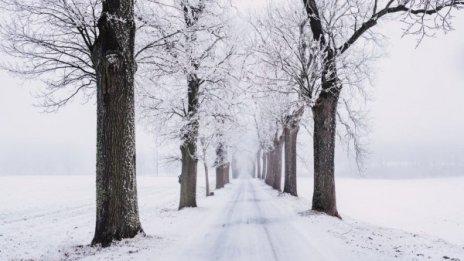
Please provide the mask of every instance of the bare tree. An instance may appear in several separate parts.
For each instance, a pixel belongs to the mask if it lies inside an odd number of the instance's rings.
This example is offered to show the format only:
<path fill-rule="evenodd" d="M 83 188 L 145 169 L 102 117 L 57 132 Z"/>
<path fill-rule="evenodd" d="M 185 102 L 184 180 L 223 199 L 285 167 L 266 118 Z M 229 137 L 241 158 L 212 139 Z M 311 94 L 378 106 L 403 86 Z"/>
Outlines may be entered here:
<path fill-rule="evenodd" d="M 204 169 L 205 175 L 205 183 L 206 197 L 213 195 L 210 191 L 209 180 L 208 162 L 208 158 L 207 156 L 209 147 L 210 147 L 212 139 L 206 136 L 201 135 L 200 138 L 201 153 L 199 157 L 203 162 Z"/>
<path fill-rule="evenodd" d="M 285 171 L 284 188 L 283 192 L 294 196 L 298 196 L 297 189 L 297 136 L 300 128 L 299 124 L 303 115 L 304 107 L 301 108 L 285 118 L 284 137 L 285 149 L 284 147 L 285 155 Z"/>
<path fill-rule="evenodd" d="M 268 153 L 267 151 L 263 151 L 262 154 L 262 159 L 263 165 L 261 178 L 262 178 L 264 181 L 267 175 L 268 169 L 267 160 L 268 162 Z"/>
<path fill-rule="evenodd" d="M 227 149 L 224 143 L 224 141 L 221 134 L 219 134 L 220 139 L 219 140 L 217 144 L 216 155 L 216 159 L 215 163 L 216 169 L 216 189 L 224 188 L 225 184 L 227 184 L 230 171 L 230 164 L 228 160 Z"/>
<path fill-rule="evenodd" d="M 296 183 L 296 143 L 299 126 L 306 107 L 313 107 L 314 99 L 319 94 L 320 88 L 319 82 L 322 53 L 319 48 L 308 35 L 310 31 L 309 22 L 303 9 L 303 4 L 296 2 L 291 2 L 278 5 L 270 1 L 263 16 L 255 16 L 251 23 L 255 31 L 255 36 L 251 43 L 252 56 L 250 73 L 249 77 L 255 86 L 263 86 L 257 91 L 263 95 L 267 93 L 275 93 L 281 96 L 285 96 L 286 104 L 282 104 L 284 112 L 276 118 L 281 124 L 283 129 L 282 137 L 275 137 L 270 155 L 276 154 L 276 160 L 269 161 L 278 164 L 282 144 L 285 140 L 285 177 L 284 192 L 297 196 Z M 280 179 L 277 175 L 275 181 L 279 180 L 279 184 L 275 183 L 274 187 L 280 189 Z M 268 180 L 272 179 L 273 175 L 269 175 Z M 274 165 L 271 170 L 277 169 Z M 276 174 L 281 175 L 277 170 Z"/>
<path fill-rule="evenodd" d="M 160 76 L 167 80 L 165 93 L 160 95 L 151 95 L 149 87 L 145 95 L 146 103 L 143 108 L 147 116 L 165 122 L 181 119 L 173 124 L 172 128 L 165 128 L 173 137 L 182 139 L 182 143 L 180 147 L 182 168 L 180 179 L 181 187 L 179 209 L 197 206 L 196 197 L 197 169 L 198 154 L 197 147 L 200 125 L 201 105 L 205 100 L 212 83 L 221 82 L 218 71 L 221 64 L 231 56 L 227 54 L 218 59 L 217 53 L 218 47 L 225 39 L 222 21 L 215 19 L 207 20 L 215 16 L 211 1 L 206 0 L 196 1 L 182 0 L 178 1 L 166 1 L 166 19 L 171 21 L 170 27 L 178 28 L 180 34 L 174 39 L 169 39 L 168 43 L 163 50 L 164 56 L 152 56 L 144 61 L 154 68 L 154 73 L 150 78 L 157 80 Z M 186 76 L 187 87 L 177 84 L 176 76 Z M 178 93 L 185 93 L 187 100 Z"/>
<path fill-rule="evenodd" d="M 3 40 L 1 46 L 3 52 L 13 58 L 12 62 L 2 64 L 2 68 L 22 78 L 42 80 L 45 84 L 44 88 L 34 90 L 38 96 L 39 106 L 48 111 L 55 111 L 82 94 L 85 100 L 89 100 L 96 96 L 96 63 L 92 56 L 96 41 L 100 33 L 98 26 L 98 19 L 102 9 L 101 1 L 95 0 L 61 0 L 57 1 L 47 0 L 34 1 L 30 0 L 21 1 L 15 0 L 0 0 L 0 8 L 5 10 L 6 18 L 0 25 L 0 34 Z M 136 7 L 136 28 L 138 35 L 135 46 L 135 56 L 139 68 L 144 66 L 145 53 L 164 44 L 166 39 L 179 32 L 162 31 L 155 18 L 149 20 L 144 18 L 150 14 L 147 14 L 146 2 L 140 1 Z M 149 33 L 150 37 L 144 37 Z"/>
<path fill-rule="evenodd" d="M 215 113 L 217 125 L 216 134 L 217 132 L 217 147 L 216 154 L 217 156 L 215 164 L 217 168 L 217 179 L 221 179 L 221 183 L 217 181 L 217 184 L 222 187 L 230 182 L 231 173 L 234 179 L 238 177 L 239 172 L 238 171 L 239 168 L 236 156 L 240 148 L 238 148 L 239 144 L 243 142 L 243 133 L 246 129 L 239 121 L 240 116 L 243 116 L 241 103 L 242 99 L 239 95 L 235 99 L 239 100 L 239 103 L 232 103 L 225 101 L 228 99 L 221 99 L 222 110 L 215 106 L 212 107 L 214 111 L 224 111 L 220 114 Z M 233 92 L 241 90 L 236 89 Z M 226 104 L 226 108 L 222 106 Z M 230 153 L 232 157 L 229 157 Z"/>
<path fill-rule="evenodd" d="M 196 72 L 200 65 L 194 56 L 188 58 L 189 60 L 191 69 L 187 71 L 188 99 L 187 106 L 187 121 L 184 132 L 183 143 L 181 146 L 182 164 L 181 181 L 181 187 L 179 209 L 186 207 L 197 207 L 196 198 L 197 166 L 196 152 L 197 154 L 197 142 L 199 123 L 198 117 L 199 97 L 199 91 L 201 80 Z M 187 44 L 189 45 L 188 52 L 193 53 L 194 45 L 197 39 L 196 31 L 191 29 L 197 25 L 199 17 L 203 11 L 204 7 L 204 2 L 200 1 L 196 6 L 189 1 L 181 1 L 181 8 L 183 8 L 185 24 L 187 31 L 185 35 Z"/>
<path fill-rule="evenodd" d="M 453 11 L 462 7 L 464 3 L 458 0 L 408 0 L 404 1 L 396 0 L 375 1 L 367 2 L 361 0 L 342 2 L 336 0 L 332 1 L 303 0 L 304 7 L 308 17 L 313 38 L 324 52 L 324 57 L 321 80 L 321 92 L 312 108 L 314 123 L 314 178 L 313 209 L 334 216 L 339 216 L 336 204 L 334 169 L 335 138 L 336 132 L 337 110 L 341 91 L 345 83 L 343 78 L 352 72 L 353 68 L 344 68 L 340 61 L 354 55 L 349 53 L 354 49 L 355 43 L 365 40 L 367 42 L 377 39 L 379 34 L 373 31 L 379 20 L 397 15 L 406 25 L 405 34 L 418 34 L 420 40 L 435 29 L 451 30 L 450 21 Z"/>
<path fill-rule="evenodd" d="M 285 102 L 285 96 L 275 92 L 272 92 L 259 98 L 254 97 L 257 106 L 256 106 L 254 118 L 256 128 L 263 159 L 263 171 L 262 178 L 264 179 L 265 183 L 277 190 L 281 191 L 282 159 L 282 148 L 284 143 L 283 128 L 283 120 L 287 109 L 288 103 Z"/>
<path fill-rule="evenodd" d="M 265 157 L 265 139 L 263 136 L 261 127 L 259 123 L 258 122 L 256 112 L 253 116 L 253 119 L 255 124 L 255 128 L 257 139 L 258 145 L 258 149 L 256 153 L 256 159 L 258 175 L 258 179 L 263 179 L 264 181 L 265 175 L 265 164 L 266 166 Z"/>
<path fill-rule="evenodd" d="M 180 177 L 181 188 L 179 209 L 197 206 L 196 197 L 197 168 L 198 154 L 197 144 L 201 129 L 201 122 L 213 122 L 210 118 L 214 118 L 213 111 L 206 105 L 225 97 L 220 94 L 231 86 L 229 81 L 231 68 L 229 61 L 233 56 L 233 46 L 228 45 L 229 37 L 227 27 L 227 1 L 219 2 L 208 0 L 195 1 L 191 0 L 165 0 L 161 12 L 171 27 L 180 32 L 176 36 L 165 41 L 165 45 L 160 48 L 160 54 L 147 55 L 144 61 L 151 70 L 151 75 L 147 76 L 148 81 L 163 87 L 154 90 L 150 85 L 146 84 L 142 96 L 142 113 L 144 118 L 154 120 L 157 125 L 162 121 L 164 134 L 172 140 L 180 140 L 181 158 L 182 169 Z M 186 84 L 178 81 L 179 77 L 185 77 Z"/>
<path fill-rule="evenodd" d="M 282 168 L 283 164 L 282 163 L 282 150 L 284 142 L 284 138 L 283 131 L 279 137 L 277 132 L 276 131 L 276 135 L 273 141 L 273 149 L 271 152 L 271 159 L 270 161 L 272 173 L 271 176 L 271 186 L 276 190 L 280 192 L 281 190 Z"/>
<path fill-rule="evenodd" d="M 135 125 L 134 102 L 134 78 L 136 67 L 134 53 L 135 39 L 134 2 L 130 0 L 117 2 L 104 2 L 100 18 L 98 22 L 99 34 L 92 52 L 92 58 L 95 63 L 97 84 L 97 201 L 97 214 L 95 234 L 92 244 L 101 244 L 106 247 L 114 240 L 133 237 L 142 232 L 138 211 L 136 180 L 135 155 Z"/>
<path fill-rule="evenodd" d="M 1 24 L 2 46 L 3 52 L 14 57 L 14 63 L 20 59 L 20 63 L 3 64 L 3 68 L 21 77 L 32 78 L 40 77 L 46 83 L 46 89 L 39 92 L 41 105 L 47 110 L 55 110 L 63 106 L 81 92 L 88 98 L 93 96 L 95 92 L 96 80 L 95 62 L 92 55 L 99 32 L 97 25 L 98 16 L 101 11 L 101 4 L 95 0 L 67 0 L 55 1 L 47 0 L 33 1 L 1 0 L 1 5 L 7 12 L 9 16 L 7 21 Z"/>
<path fill-rule="evenodd" d="M 256 157 L 255 160 L 257 175 L 255 176 L 259 179 L 263 178 L 262 177 L 261 164 L 262 163 L 261 160 L 261 156 L 262 152 L 261 148 L 259 148 L 256 153 Z"/>
<path fill-rule="evenodd" d="M 153 28 L 155 23 L 151 20 L 143 19 L 140 6 L 143 2 L 136 8 L 133 1 L 105 2 L 94 0 L 64 0 L 54 1 L 48 0 L 32 1 L 1 0 L 1 8 L 6 11 L 8 21 L 1 24 L 2 46 L 3 51 L 14 58 L 17 63 L 5 64 L 3 68 L 21 77 L 42 79 L 45 83 L 45 90 L 40 92 L 41 104 L 47 111 L 59 109 L 81 93 L 88 99 L 97 96 L 97 216 L 95 234 L 92 244 L 108 245 L 114 240 L 133 236 L 142 231 L 138 213 L 135 171 L 134 79 L 137 68 L 136 58 L 144 58 L 144 53 L 164 44 L 164 39 L 177 33 L 168 33 L 150 29 L 151 38 L 136 41 L 135 32 L 142 34 L 146 33 L 145 28 Z"/>

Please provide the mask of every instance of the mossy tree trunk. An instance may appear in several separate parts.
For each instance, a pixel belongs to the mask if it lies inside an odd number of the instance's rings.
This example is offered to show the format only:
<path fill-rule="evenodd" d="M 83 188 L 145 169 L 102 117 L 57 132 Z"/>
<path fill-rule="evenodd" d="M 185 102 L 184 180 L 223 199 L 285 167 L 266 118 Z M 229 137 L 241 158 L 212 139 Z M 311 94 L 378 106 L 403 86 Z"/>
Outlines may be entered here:
<path fill-rule="evenodd" d="M 321 81 L 321 92 L 312 109 L 314 124 L 313 142 L 314 152 L 314 180 L 313 203 L 312 209 L 318 211 L 323 212 L 329 215 L 339 217 L 336 204 L 335 181 L 335 161 L 335 143 L 336 121 L 337 106 L 340 93 L 342 86 L 337 74 L 336 51 L 326 37 L 318 7 L 316 0 L 303 0 L 304 5 L 307 13 L 314 40 L 318 41 L 325 53 Z"/>
<path fill-rule="evenodd" d="M 134 2 L 130 0 L 122 0 L 118 1 L 104 1 L 101 17 L 98 22 L 98 27 L 100 33 L 93 50 L 92 57 L 96 69 L 97 83 L 97 151 L 96 186 L 96 226 L 92 245 L 100 244 L 104 247 L 108 246 L 115 240 L 120 240 L 124 238 L 131 238 L 143 231 L 140 223 L 137 198 L 134 101 L 134 75 L 136 68 L 134 57 L 135 24 L 134 19 Z"/>
<path fill-rule="evenodd" d="M 339 98 L 332 93 L 328 92 L 320 95 L 315 106 L 313 107 L 314 129 L 313 137 L 314 155 L 314 181 L 313 204 L 312 209 L 318 211 L 334 216 L 339 217 L 336 204 L 335 178 L 334 174 L 335 158 L 335 148 L 336 114 L 338 99 Z"/>

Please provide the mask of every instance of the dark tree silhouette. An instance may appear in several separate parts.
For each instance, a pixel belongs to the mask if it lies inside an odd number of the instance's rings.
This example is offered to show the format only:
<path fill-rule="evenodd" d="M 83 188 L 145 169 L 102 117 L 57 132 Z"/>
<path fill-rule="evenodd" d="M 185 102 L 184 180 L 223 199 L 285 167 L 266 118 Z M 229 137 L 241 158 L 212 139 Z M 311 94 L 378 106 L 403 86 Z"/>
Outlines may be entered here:
<path fill-rule="evenodd" d="M 416 0 L 406 1 L 389 0 L 383 1 L 375 0 L 368 3 L 363 1 L 352 1 L 344 3 L 330 2 L 324 2 L 325 6 L 321 6 L 322 3 L 315 0 L 303 0 L 304 7 L 309 21 L 313 39 L 318 42 L 324 53 L 324 59 L 321 80 L 321 92 L 312 108 L 314 124 L 313 142 L 314 146 L 314 177 L 313 210 L 324 212 L 330 215 L 339 217 L 336 202 L 335 179 L 334 173 L 335 169 L 334 163 L 337 108 L 343 84 L 339 74 L 339 61 L 355 43 L 364 37 L 375 40 L 371 30 L 377 25 L 379 20 L 395 14 L 401 15 L 402 20 L 408 25 L 405 33 L 418 34 L 421 39 L 428 34 L 429 30 L 438 29 L 449 30 L 452 11 L 464 6 L 464 2 L 457 0 L 432 0 L 420 1 Z M 434 18 L 430 20 L 426 18 L 433 14 Z M 346 10 L 357 10 L 348 12 L 341 16 Z"/>
<path fill-rule="evenodd" d="M 142 231 L 138 210 L 136 180 L 135 126 L 134 107 L 134 76 L 136 68 L 134 53 L 135 35 L 134 4 L 133 0 L 125 0 L 121 1 L 104 1 L 102 13 L 98 22 L 99 34 L 92 53 L 92 57 L 96 67 L 97 93 L 97 214 L 95 234 L 92 244 L 108 245 L 114 240 L 133 237 Z"/>

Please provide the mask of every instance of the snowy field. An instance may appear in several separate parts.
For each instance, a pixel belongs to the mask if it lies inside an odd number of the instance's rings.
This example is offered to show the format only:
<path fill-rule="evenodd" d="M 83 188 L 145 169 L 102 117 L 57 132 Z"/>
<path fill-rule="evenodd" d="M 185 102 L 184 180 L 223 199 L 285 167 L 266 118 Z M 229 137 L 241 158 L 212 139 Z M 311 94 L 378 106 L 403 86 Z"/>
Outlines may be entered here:
<path fill-rule="evenodd" d="M 377 179 L 358 179 L 340 178 L 336 180 L 337 192 L 337 203 L 340 214 L 345 218 L 352 218 L 375 225 L 400 229 L 414 233 L 431 235 L 439 237 L 456 244 L 464 245 L 464 204 L 460 201 L 464 196 L 464 177 L 458 178 L 448 178 L 410 179 L 381 180 Z M 300 178 L 298 188 L 299 196 L 309 200 L 312 196 L 312 178 Z"/>
<path fill-rule="evenodd" d="M 321 260 L 464 260 L 464 208 L 460 202 L 464 195 L 464 178 L 397 180 L 337 179 L 339 212 L 344 217 L 344 221 L 309 212 L 312 183 L 310 178 L 300 178 L 299 189 L 300 199 L 278 194 L 257 180 L 244 179 L 236 180 L 214 196 L 204 199 L 203 178 L 199 177 L 199 208 L 177 211 L 179 187 L 176 178 L 166 177 L 138 177 L 139 203 L 142 225 L 147 235 L 120 242 L 107 249 L 92 248 L 88 246 L 93 235 L 95 216 L 94 178 L 90 176 L 2 176 L 0 180 L 0 260 L 190 260 L 307 260 L 308 255 Z"/>

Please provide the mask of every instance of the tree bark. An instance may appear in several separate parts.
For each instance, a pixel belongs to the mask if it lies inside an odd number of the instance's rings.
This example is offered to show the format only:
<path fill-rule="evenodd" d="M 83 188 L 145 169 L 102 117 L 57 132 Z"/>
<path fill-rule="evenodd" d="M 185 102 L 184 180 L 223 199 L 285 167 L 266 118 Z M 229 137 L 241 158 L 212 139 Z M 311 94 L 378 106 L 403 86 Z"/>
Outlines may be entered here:
<path fill-rule="evenodd" d="M 274 178 L 272 187 L 280 192 L 281 190 L 282 169 L 282 152 L 284 141 L 284 137 L 282 134 L 280 137 L 275 139 L 275 150 L 274 169 Z"/>
<path fill-rule="evenodd" d="M 313 204 L 312 209 L 318 211 L 323 212 L 329 215 L 339 217 L 336 204 L 335 179 L 334 174 L 335 142 L 336 120 L 336 113 L 338 100 L 338 96 L 336 96 L 330 92 L 324 92 L 319 97 L 314 107 L 313 105 L 314 131 L 313 137 L 314 149 L 314 181 Z"/>
<path fill-rule="evenodd" d="M 298 196 L 297 191 L 297 138 L 299 129 L 299 125 L 295 127 L 287 127 L 284 129 L 285 143 L 285 170 L 284 193 L 288 193 L 294 196 Z"/>
<path fill-rule="evenodd" d="M 232 175 L 233 179 L 237 179 L 239 175 L 239 172 L 237 166 L 237 161 L 235 155 L 232 158 L 231 166 L 232 170 Z"/>
<path fill-rule="evenodd" d="M 229 166 L 227 152 L 226 147 L 223 142 L 219 142 L 216 149 L 216 163 L 215 161 L 216 169 L 216 189 L 224 188 L 225 184 L 229 183 L 229 177 L 228 179 L 229 173 Z"/>
<path fill-rule="evenodd" d="M 261 179 L 262 178 L 261 174 L 262 176 L 261 167 L 261 149 L 257 151 L 256 157 L 257 171 L 257 175 L 258 179 Z"/>
<path fill-rule="evenodd" d="M 274 171 L 275 153 L 275 147 L 270 150 L 269 151 L 267 155 L 267 170 L 265 182 L 268 185 L 272 187 L 274 183 L 274 177 L 275 172 Z"/>
<path fill-rule="evenodd" d="M 330 42 L 326 40 L 320 14 L 315 0 L 303 0 L 310 24 L 311 29 L 314 39 L 319 42 L 326 55 L 325 54 L 321 80 L 322 84 L 322 90 L 313 107 L 314 131 L 313 137 L 314 151 L 314 181 L 313 204 L 312 209 L 318 211 L 323 212 L 329 215 L 340 217 L 337 210 L 336 203 L 334 168 L 336 119 L 336 112 L 340 91 L 342 87 L 337 74 L 336 53 Z"/>
<path fill-rule="evenodd" d="M 336 124 L 336 118 L 338 101 L 341 88 L 341 84 L 337 74 L 337 68 L 334 53 L 330 46 L 326 48 L 327 55 L 324 62 L 324 67 L 322 75 L 322 90 L 317 99 L 315 104 L 312 108 L 314 121 L 313 146 L 314 152 L 314 179 L 313 202 L 312 210 L 323 212 L 329 215 L 341 218 L 338 212 L 336 204 L 335 175 L 335 146 Z"/>
<path fill-rule="evenodd" d="M 231 165 L 228 161 L 225 165 L 224 176 L 224 182 L 225 184 L 229 184 L 230 182 L 230 173 Z"/>
<path fill-rule="evenodd" d="M 97 83 L 97 155 L 96 178 L 96 226 L 92 245 L 100 244 L 104 247 L 109 246 L 112 241 L 127 238 L 131 238 L 142 232 L 138 209 L 136 181 L 136 163 L 134 105 L 134 75 L 136 68 L 134 57 L 135 24 L 134 19 L 134 4 L 132 0 L 122 0 L 120 1 L 104 1 L 102 12 L 98 25 L 100 33 L 93 50 L 92 57 L 96 69 Z"/>
<path fill-rule="evenodd" d="M 257 177 L 256 172 L 256 164 L 253 160 L 252 165 L 253 163 L 252 172 L 252 178 L 256 178 Z"/>
<path fill-rule="evenodd" d="M 225 181 L 226 173 L 225 175 L 227 165 L 225 164 L 221 165 L 216 167 L 216 189 L 219 189 L 224 187 L 225 185 Z"/>
<path fill-rule="evenodd" d="M 197 59 L 195 57 L 189 56 L 188 58 L 192 70 L 187 73 L 188 106 L 187 123 L 184 127 L 184 132 L 183 143 L 181 147 L 182 159 L 182 171 L 180 179 L 181 183 L 181 190 L 180 195 L 179 210 L 185 207 L 197 207 L 196 198 L 197 168 L 197 149 L 199 122 L 198 116 L 199 102 L 199 89 L 201 84 L 201 80 L 196 73 L 200 66 Z M 196 47 L 197 43 L 197 36 L 196 31 L 191 29 L 198 21 L 199 15 L 203 10 L 202 6 L 197 7 L 191 6 L 189 1 L 182 1 L 180 2 L 184 15 L 184 20 L 187 30 L 185 36 L 189 51 L 189 55 L 193 53 L 193 51 Z"/>
<path fill-rule="evenodd" d="M 267 154 L 268 152 L 263 151 L 262 156 L 263 165 L 261 178 L 264 180 L 266 179 L 267 173 Z"/>
<path fill-rule="evenodd" d="M 198 115 L 198 100 L 200 81 L 196 74 L 193 73 L 188 75 L 187 79 L 188 85 L 188 121 L 186 127 L 186 133 L 183 138 L 184 142 L 181 147 L 182 161 L 181 188 L 179 210 L 185 207 L 197 207 L 196 198 L 197 168 L 197 145 L 199 124 Z"/>
<path fill-rule="evenodd" d="M 203 162 L 204 166 L 205 174 L 206 192 L 206 197 L 210 196 L 209 180 L 208 167 L 208 166 L 206 162 L 207 161 Z"/>
<path fill-rule="evenodd" d="M 196 158 L 196 143 L 191 141 L 186 140 L 180 149 L 182 156 L 182 170 L 180 178 L 181 187 L 179 207 L 179 210 L 188 207 L 197 207 L 196 198 L 197 169 L 197 164 L 198 160 Z"/>

